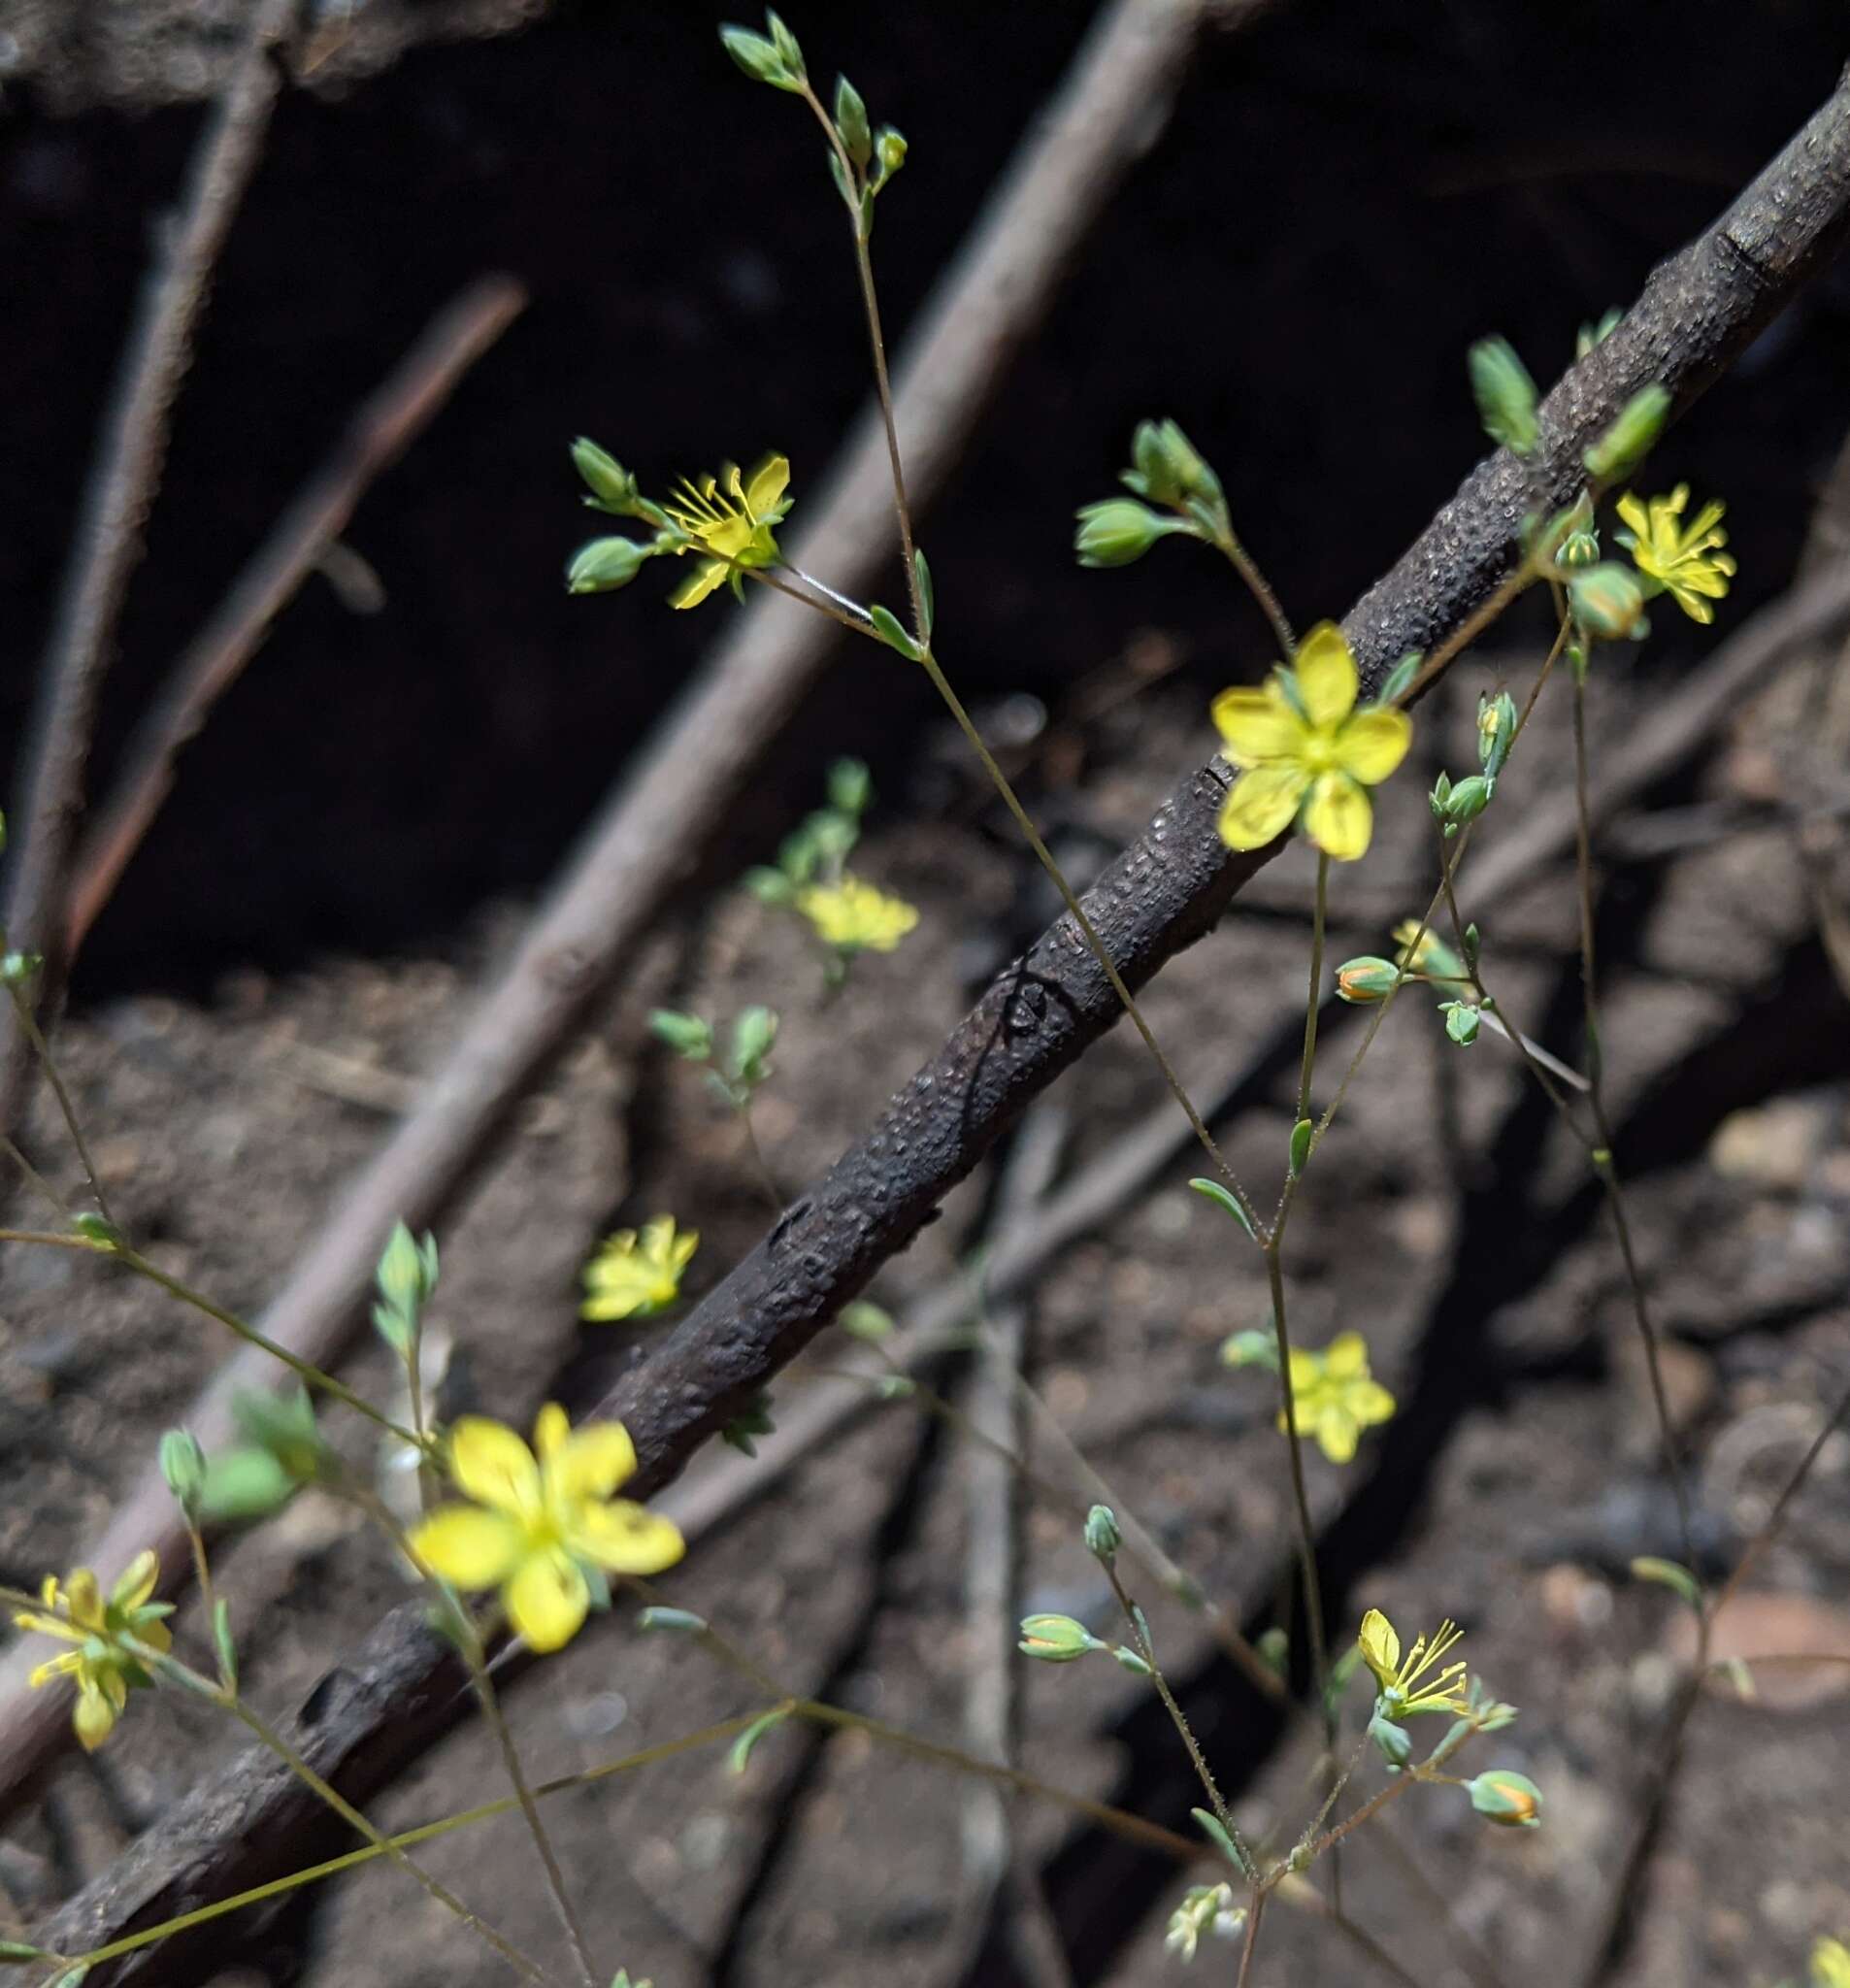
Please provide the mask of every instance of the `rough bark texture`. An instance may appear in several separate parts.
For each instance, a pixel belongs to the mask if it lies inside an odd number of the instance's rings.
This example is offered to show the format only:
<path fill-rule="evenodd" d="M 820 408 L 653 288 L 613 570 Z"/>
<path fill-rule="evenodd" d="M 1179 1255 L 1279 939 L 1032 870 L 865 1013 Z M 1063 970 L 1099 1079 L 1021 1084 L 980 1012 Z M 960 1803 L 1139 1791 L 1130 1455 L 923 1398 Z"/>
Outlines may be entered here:
<path fill-rule="evenodd" d="M 870 1133 L 782 1216 L 755 1250 L 600 1407 L 629 1423 L 642 1460 L 641 1491 L 660 1487 L 912 1237 L 1024 1106 L 1116 1020 L 1116 1001 L 1071 919 L 1063 917 L 1003 974 Z M 1428 648 L 1464 619 L 1510 569 L 1524 513 L 1569 496 L 1579 480 L 1579 452 L 1640 386 L 1662 381 L 1685 407 L 1752 339 L 1837 244 L 1850 211 L 1850 78 L 1710 231 L 1657 270 L 1627 320 L 1555 387 L 1542 408 L 1542 450 L 1527 465 L 1502 451 L 1479 466 L 1395 568 L 1359 602 L 1344 624 L 1370 686 L 1408 648 Z M 72 1953 L 312 1859 L 327 1837 L 314 1804 L 263 1757 L 239 1762 L 159 1823 L 46 1928 L 46 1938 Z M 1212 925 L 1240 885 L 1273 851 L 1230 856 L 1214 830 L 1228 771 L 1215 761 L 1187 777 L 1085 900 L 1088 912 L 1133 987 Z M 314 1764 L 362 1801 L 465 1709 L 462 1677 L 409 1606 L 383 1620 L 363 1645 L 317 1687 L 302 1716 L 299 1740 Z M 179 1941 L 151 1953 L 132 1979 L 179 1982 L 196 1977 Z M 132 1978 L 101 1969 L 92 1981 Z"/>

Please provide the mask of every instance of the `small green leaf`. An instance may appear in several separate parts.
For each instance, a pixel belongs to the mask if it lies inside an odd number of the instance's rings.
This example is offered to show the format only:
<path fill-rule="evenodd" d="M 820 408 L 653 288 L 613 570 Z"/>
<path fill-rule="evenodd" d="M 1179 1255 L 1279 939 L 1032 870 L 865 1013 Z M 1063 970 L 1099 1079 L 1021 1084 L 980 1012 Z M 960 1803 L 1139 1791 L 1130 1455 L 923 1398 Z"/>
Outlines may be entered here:
<path fill-rule="evenodd" d="M 784 1721 L 788 1714 L 784 1708 L 775 1708 L 758 1716 L 737 1739 L 728 1754 L 728 1770 L 735 1774 L 743 1774 L 758 1742 L 766 1734 Z"/>
<path fill-rule="evenodd" d="M 1488 437 L 1522 456 L 1532 452 L 1539 436 L 1536 415 L 1537 394 L 1535 381 L 1508 342 L 1499 337 L 1476 342 L 1469 351 L 1470 379 L 1482 424 Z"/>
<path fill-rule="evenodd" d="M 834 100 L 835 124 L 843 147 L 856 166 L 866 168 L 873 155 L 873 136 L 864 100 L 845 76 L 839 76 Z"/>
<path fill-rule="evenodd" d="M 797 84 L 790 77 L 776 45 L 764 36 L 737 24 L 722 24 L 718 31 L 723 47 L 739 68 L 750 79 L 788 90 L 796 89 Z"/>
<path fill-rule="evenodd" d="M 928 563 L 922 548 L 914 548 L 914 568 L 922 609 L 925 637 L 928 643 L 932 640 L 935 626 L 935 602 L 932 579 Z"/>
<path fill-rule="evenodd" d="M 827 793 L 830 809 L 843 815 L 856 818 L 865 812 L 873 797 L 870 772 L 865 762 L 853 757 L 842 757 L 832 763 L 827 773 Z"/>
<path fill-rule="evenodd" d="M 1701 1606 L 1701 1584 L 1685 1566 L 1668 1559 L 1651 1556 L 1641 1556 L 1632 1559 L 1629 1570 L 1635 1579 L 1668 1586 L 1699 1612 Z"/>
<path fill-rule="evenodd" d="M 1583 460 L 1590 475 L 1598 481 L 1612 481 L 1628 476 L 1642 462 L 1661 433 L 1669 413 L 1672 397 L 1662 384 L 1652 383 L 1631 397 L 1620 414 L 1584 453 Z"/>
<path fill-rule="evenodd" d="M 638 1628 L 644 1633 L 665 1633 L 686 1635 L 701 1635 L 707 1631 L 708 1624 L 705 1618 L 692 1611 L 658 1606 L 644 1608 L 638 1616 Z"/>
<path fill-rule="evenodd" d="M 1189 1179 L 1188 1185 L 1191 1189 L 1223 1209 L 1254 1242 L 1258 1241 L 1254 1226 L 1241 1203 L 1222 1184 L 1209 1178 L 1199 1176 Z"/>
<path fill-rule="evenodd" d="M 1294 1126 L 1290 1139 L 1289 1153 L 1289 1173 L 1295 1177 L 1301 1175 L 1309 1155 L 1316 1128 L 1314 1121 L 1307 1117 L 1299 1120 Z"/>
<path fill-rule="evenodd" d="M 0 1964 L 24 1964 L 50 1958 L 44 1949 L 26 1942 L 3 1938 L 0 1942 Z"/>
<path fill-rule="evenodd" d="M 221 1680 L 230 1691 L 236 1692 L 239 1678 L 238 1659 L 231 1628 L 229 1604 L 223 1597 L 215 1599 L 213 1618 L 213 1633 Z"/>
<path fill-rule="evenodd" d="M 1423 661 L 1421 651 L 1410 651 L 1403 656 L 1383 681 L 1375 703 L 1384 706 L 1395 705 L 1414 681 Z"/>
<path fill-rule="evenodd" d="M 869 618 L 879 640 L 891 648 L 912 661 L 920 660 L 923 652 L 917 644 L 891 611 L 877 603 L 869 608 Z"/>
<path fill-rule="evenodd" d="M 712 1046 L 712 1027 L 706 1019 L 693 1013 L 662 1009 L 651 1010 L 647 1019 L 649 1031 L 684 1060 L 703 1062 L 710 1057 Z"/>

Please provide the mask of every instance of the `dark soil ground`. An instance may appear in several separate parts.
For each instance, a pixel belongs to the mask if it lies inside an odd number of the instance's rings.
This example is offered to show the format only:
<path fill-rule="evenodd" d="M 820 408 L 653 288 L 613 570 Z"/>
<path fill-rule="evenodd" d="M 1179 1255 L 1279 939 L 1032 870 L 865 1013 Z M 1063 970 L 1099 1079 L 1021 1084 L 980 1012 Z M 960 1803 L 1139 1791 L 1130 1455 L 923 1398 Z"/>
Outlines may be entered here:
<path fill-rule="evenodd" d="M 446 290 L 491 259 L 521 270 L 539 301 L 362 519 L 387 613 L 357 622 L 321 598 L 290 614 L 229 704 L 95 940 L 60 1050 L 122 1218 L 160 1262 L 220 1301 L 257 1310 L 509 949 L 536 882 L 711 624 L 646 602 L 562 603 L 549 590 L 576 525 L 553 444 L 583 425 L 668 467 L 751 447 L 740 408 L 812 463 L 861 393 L 844 294 L 791 274 L 834 246 L 809 237 L 808 152 L 754 124 L 748 139 L 704 29 L 670 9 L 614 22 L 588 8 L 510 43 L 417 55 L 336 102 L 296 102 L 227 267 L 182 423 L 109 720 L 118 737 L 163 662 L 331 428 Z M 998 727 L 1051 710 L 1025 771 L 1036 808 L 1076 869 L 1140 829 L 1152 802 L 1207 743 L 1204 692 L 1253 673 L 1251 626 L 1226 582 L 1172 548 L 1130 575 L 1066 574 L 1071 502 L 1097 494 L 1121 431 L 1159 393 L 1264 497 L 1250 534 L 1301 613 L 1351 597 L 1449 488 L 1474 447 L 1458 354 L 1500 325 L 1531 348 L 1537 371 L 1748 173 L 1830 84 L 1841 26 L 1795 8 L 1747 26 L 1705 8 L 1594 27 L 1594 10 L 1288 10 L 1209 54 L 1170 141 L 1133 183 L 944 509 L 940 609 L 970 625 L 968 679 Z M 1307 1177 L 1291 1247 L 1292 1329 L 1306 1344 L 1358 1325 L 1402 1412 L 1343 1470 L 1307 1460 L 1330 1608 L 1340 1637 L 1380 1605 L 1406 1630 L 1449 1614 L 1519 1720 L 1478 1762 L 1520 1767 L 1544 1788 L 1547 1827 L 1504 1834 L 1413 1788 L 1342 1868 L 1344 1905 L 1424 1982 L 1589 1980 L 1686 1652 L 1677 1605 L 1626 1574 L 1635 1555 L 1682 1552 L 1611 1228 L 1576 1150 L 1490 1039 L 1469 1052 L 1410 999 L 1390 1017 L 1340 1127 Z M 682 912 L 658 937 L 523 1114 L 443 1239 L 446 1401 L 523 1420 L 540 1400 L 590 1401 L 639 1329 L 580 1325 L 578 1273 L 599 1236 L 671 1209 L 700 1228 L 695 1295 L 757 1239 L 765 1216 L 735 1128 L 691 1074 L 649 1045 L 650 1006 L 784 1015 L 776 1075 L 757 1114 L 771 1169 L 793 1188 L 822 1169 L 938 1042 L 975 984 L 1049 911 L 951 738 L 895 674 L 855 661 L 767 768 Z M 1792 807 L 1840 805 L 1842 657 L 1796 658 L 1698 759 L 1611 827 L 1600 862 L 1600 940 L 1622 1167 L 1711 1574 L 1729 1565 L 1820 1429 L 1850 1366 L 1850 1033 L 1819 906 L 1841 905 L 1828 829 L 1806 841 Z M 1019 1882 L 996 1905 L 972 1858 L 994 1819 L 973 1784 L 867 1739 L 783 1727 L 739 1777 L 717 1748 L 554 1800 L 563 1860 L 608 1963 L 660 1985 L 1153 1983 L 1165 1918 L 1192 1878 L 1049 1803 L 1008 1806 Z M 1018 1694 L 1019 1758 L 1061 1787 L 1190 1831 L 1187 1760 L 1146 1686 L 1106 1663 L 1032 1666 L 1008 1654 L 1008 1624 L 966 1596 L 971 1538 L 1011 1521 L 973 1505 L 975 1450 L 918 1400 L 887 1402 L 703 1540 L 664 1586 L 793 1687 L 956 1741 L 974 1691 Z M 1262 1376 L 1228 1372 L 1216 1349 L 1264 1322 L 1266 1287 L 1183 1155 L 1042 1276 L 1026 1309 L 1027 1366 L 1050 1411 L 1110 1485 L 1208 1594 L 1257 1633 L 1288 1580 L 1289 1503 Z M 1698 1711 L 1684 1773 L 1611 1977 L 1669 1984 L 1770 1984 L 1800 1974 L 1815 1935 L 1850 1936 L 1850 1436 L 1827 1441 L 1777 1542 L 1757 1564 L 1739 1645 L 1811 1654 Z M 200 1318 L 63 1254 L 0 1259 L 0 1579 L 65 1566 L 226 1349 Z M 0 585 L 35 626 L 145 214 L 190 126 L 172 112 L 131 125 L 9 106 L 4 223 L 49 273 L 21 301 Z M 986 42 L 973 82 L 967 24 L 819 9 L 807 34 L 914 137 L 915 234 L 893 229 L 902 319 L 1070 47 L 1078 15 Z M 1723 630 L 1790 579 L 1825 470 L 1850 425 L 1840 276 L 1831 278 L 1677 436 L 1666 469 L 1726 492 L 1743 578 Z M 148 1699 L 0 1836 L 0 1891 L 27 1921 L 96 1872 L 234 1740 L 193 1705 Z M 222 1553 L 247 1680 L 281 1708 L 405 1591 L 385 1554 L 317 1497 Z M 859 867 L 923 914 L 825 1005 L 814 957 L 787 927 L 726 886 L 810 801 L 834 750 L 860 746 L 882 788 Z M 564 1775 L 758 1702 L 686 1646 L 613 1622 L 549 1662 L 512 1700 L 531 1772 Z M 372 1869 L 239 1925 L 217 1982 L 422 1988 L 504 1977 L 395 1873 Z M 1148 1002 L 1152 1026 L 1206 1090 L 1302 1002 L 1310 868 L 1294 850 Z M 1159 1650 L 1243 1828 L 1288 1841 L 1315 1804 L 1302 1738 L 1287 1737 L 1195 1620 L 1140 1581 Z M 1338 879 L 1333 956 L 1379 947 L 1431 892 L 1422 775 L 1465 761 L 1476 690 L 1533 673 L 1536 625 L 1522 619 L 1460 673 L 1384 808 L 1371 861 Z M 1560 1055 L 1582 1057 L 1570 863 L 1478 904 L 1500 998 Z M 1064 1080 L 1039 1120 L 1066 1173 L 1111 1150 L 1163 1093 L 1127 1033 Z M 558 1941 L 517 1823 L 429 1846 L 429 1868 L 550 1960 Z M 1065 1506 L 1037 1493 L 1020 1512 L 1021 1609 L 1063 1608 L 1108 1631 L 1108 1598 Z M 1660 609 L 1660 642 L 1601 666 L 1592 693 L 1596 758 L 1648 723 L 1708 644 Z M 997 1236 L 996 1181 L 981 1176 L 880 1280 L 902 1316 Z M 396 1827 L 501 1792 L 493 1750 L 467 1730 L 376 1805 Z M 1268 1914 L 1257 1978 L 1279 1983 L 1378 1977 L 1331 1929 L 1281 1907 Z M 1246 1177 L 1274 1180 L 1291 1116 L 1288 1075 L 1251 1087 L 1216 1129 Z M 1545 702 L 1484 843 L 1565 777 L 1566 706 Z M 785 1411 L 854 1353 L 831 1333 L 776 1391 Z M 30 1147 L 76 1184 L 42 1105 Z M 703 1459 L 678 1498 L 753 1467 Z M 970 1372 L 953 1358 L 931 1377 L 968 1403 Z M 343 1371 L 383 1396 L 376 1348 Z M 1232 1980 L 1234 1949 L 1203 1953 L 1201 1977 Z M 1358 1040 L 1353 1018 L 1327 1042 L 1328 1072 Z"/>

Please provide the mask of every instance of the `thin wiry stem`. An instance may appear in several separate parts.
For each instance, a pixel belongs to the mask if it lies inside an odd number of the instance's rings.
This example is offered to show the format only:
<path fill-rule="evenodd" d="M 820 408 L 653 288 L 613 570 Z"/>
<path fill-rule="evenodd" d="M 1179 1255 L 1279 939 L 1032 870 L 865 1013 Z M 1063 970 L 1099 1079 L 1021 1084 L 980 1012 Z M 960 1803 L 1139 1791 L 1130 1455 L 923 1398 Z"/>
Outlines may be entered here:
<path fill-rule="evenodd" d="M 8 990 L 17 1022 L 55 1097 L 61 1116 L 75 1147 L 98 1209 L 114 1227 L 114 1218 L 75 1110 L 73 1101 L 26 996 L 15 981 L 8 979 Z"/>

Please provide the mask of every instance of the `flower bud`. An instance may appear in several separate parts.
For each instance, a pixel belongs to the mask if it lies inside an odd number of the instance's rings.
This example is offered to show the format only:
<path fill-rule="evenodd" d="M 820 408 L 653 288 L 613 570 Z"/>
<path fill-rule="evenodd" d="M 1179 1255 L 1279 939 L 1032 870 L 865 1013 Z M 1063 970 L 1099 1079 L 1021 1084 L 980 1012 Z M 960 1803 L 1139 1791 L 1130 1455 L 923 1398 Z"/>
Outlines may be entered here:
<path fill-rule="evenodd" d="M 658 1009 L 650 1011 L 646 1021 L 650 1032 L 678 1055 L 689 1061 L 705 1061 L 710 1056 L 712 1047 L 711 1025 L 705 1019 L 693 1013 Z"/>
<path fill-rule="evenodd" d="M 1506 762 L 1516 729 L 1518 714 L 1513 697 L 1505 689 L 1493 698 L 1480 699 L 1478 721 L 1478 746 L 1483 774 L 1487 779 L 1494 780 Z"/>
<path fill-rule="evenodd" d="M 1435 812 L 1444 825 L 1449 835 L 1483 812 L 1493 795 L 1494 782 L 1482 775 L 1470 775 L 1450 785 L 1441 804 L 1436 787 L 1433 804 Z"/>
<path fill-rule="evenodd" d="M 894 126 L 882 126 L 874 142 L 879 176 L 879 183 L 882 187 L 905 164 L 908 149 L 908 142 Z"/>
<path fill-rule="evenodd" d="M 605 450 L 587 438 L 579 437 L 572 445 L 571 452 L 575 466 L 600 507 L 621 512 L 637 495 L 636 480 Z"/>
<path fill-rule="evenodd" d="M 1401 977 L 1392 963 L 1380 957 L 1364 955 L 1345 961 L 1336 970 L 1336 990 L 1339 999 L 1353 1005 L 1367 1005 L 1385 1000 Z"/>
<path fill-rule="evenodd" d="M 1123 478 L 1129 487 L 1151 502 L 1179 508 L 1192 498 L 1217 503 L 1223 494 L 1217 476 L 1173 419 L 1140 422 L 1132 439 L 1134 469 Z"/>
<path fill-rule="evenodd" d="M 1630 569 L 1615 562 L 1602 562 L 1579 571 L 1569 582 L 1569 595 L 1574 616 L 1584 630 L 1600 640 L 1632 640 L 1644 633 L 1643 597 L 1639 582 Z"/>
<path fill-rule="evenodd" d="M 1120 1532 L 1112 1509 L 1102 1504 L 1095 1504 L 1090 1508 L 1084 1525 L 1084 1538 L 1087 1548 L 1096 1558 L 1107 1563 L 1114 1557 L 1121 1543 Z"/>
<path fill-rule="evenodd" d="M 1539 436 L 1536 415 L 1537 395 L 1535 381 L 1511 346 L 1501 337 L 1479 341 L 1470 348 L 1468 360 L 1470 382 L 1485 434 L 1520 456 L 1532 452 Z"/>
<path fill-rule="evenodd" d="M 1626 477 L 1643 460 L 1663 430 L 1672 400 L 1665 386 L 1654 382 L 1634 395 L 1617 417 L 1584 452 L 1583 460 L 1590 475 L 1602 483 Z"/>
<path fill-rule="evenodd" d="M 1535 1828 L 1540 1823 L 1540 1790 L 1527 1776 L 1509 1769 L 1493 1769 L 1481 1773 L 1466 1785 L 1473 1807 L 1479 1814 L 1502 1826 Z"/>
<path fill-rule="evenodd" d="M 1368 1737 L 1373 1741 L 1386 1764 L 1392 1769 L 1398 1770 L 1404 1767 L 1411 1758 L 1412 1740 L 1404 1729 L 1377 1709 L 1371 1717 L 1367 1731 Z"/>
<path fill-rule="evenodd" d="M 1441 1011 L 1446 1014 L 1445 1030 L 1450 1041 L 1460 1046 L 1471 1046 L 1480 1033 L 1481 1019 L 1479 1009 L 1470 1003 L 1448 1002 L 1441 1005 Z"/>
<path fill-rule="evenodd" d="M 1600 556 L 1600 545 L 1597 532 L 1583 527 L 1569 532 L 1562 542 L 1556 556 L 1557 565 L 1566 570 L 1571 571 L 1583 569 L 1596 563 Z"/>
<path fill-rule="evenodd" d="M 1129 565 L 1143 556 L 1160 538 L 1177 527 L 1136 500 L 1111 498 L 1086 506 L 1077 513 L 1078 527 L 1074 540 L 1079 565 L 1090 568 L 1108 568 Z"/>
<path fill-rule="evenodd" d="M 613 590 L 632 582 L 647 558 L 653 555 L 651 547 L 625 537 L 617 536 L 594 540 L 581 547 L 570 562 L 567 573 L 568 593 L 582 594 Z"/>
<path fill-rule="evenodd" d="M 196 1518 L 207 1468 L 201 1445 L 188 1430 L 172 1428 L 163 1434 L 158 1448 L 159 1469 L 170 1491 L 189 1520 Z"/>
<path fill-rule="evenodd" d="M 1024 1618 L 1020 1625 L 1021 1635 L 1017 1645 L 1022 1653 L 1047 1662 L 1062 1663 L 1074 1661 L 1095 1650 L 1109 1648 L 1072 1617 L 1056 1613 L 1041 1613 Z"/>

